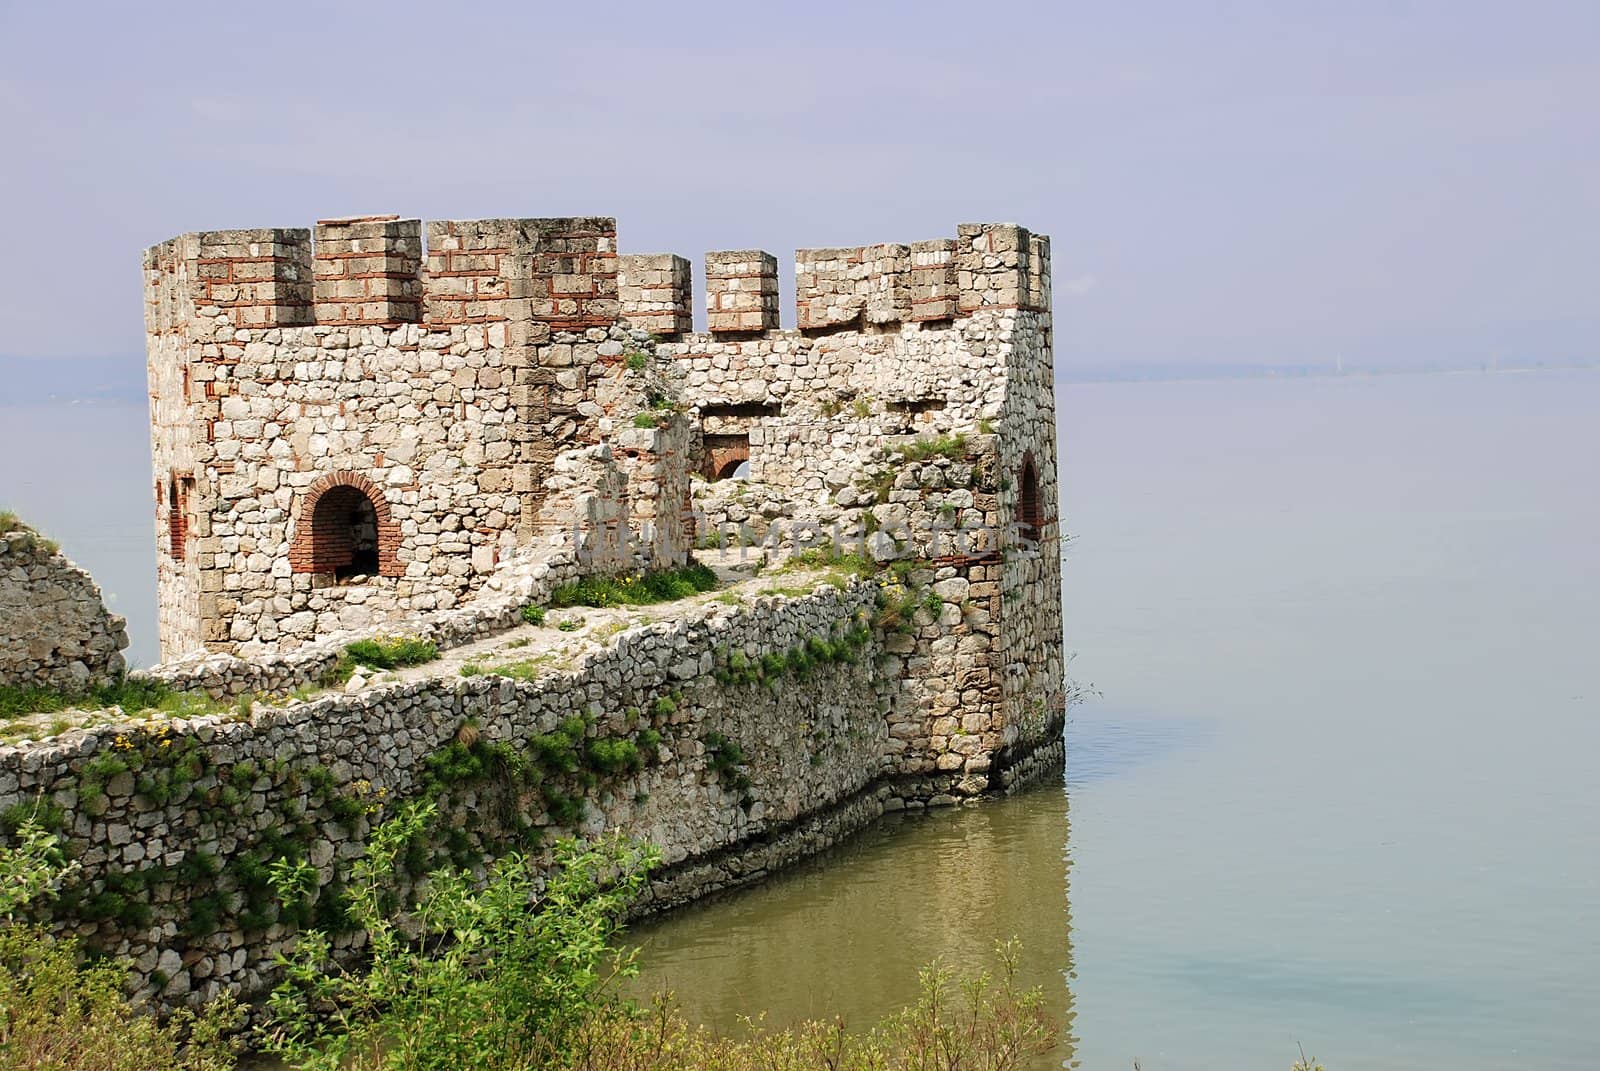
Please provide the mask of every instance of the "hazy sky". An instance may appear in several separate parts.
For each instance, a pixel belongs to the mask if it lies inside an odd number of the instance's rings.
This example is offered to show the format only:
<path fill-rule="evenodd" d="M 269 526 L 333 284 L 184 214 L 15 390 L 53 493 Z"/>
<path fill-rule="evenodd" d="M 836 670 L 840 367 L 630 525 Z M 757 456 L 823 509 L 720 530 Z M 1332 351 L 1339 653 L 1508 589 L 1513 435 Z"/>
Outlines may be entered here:
<path fill-rule="evenodd" d="M 0 355 L 141 355 L 140 250 L 185 229 L 309 225 L 318 217 L 387 211 L 425 218 L 614 214 L 623 251 L 678 251 L 698 264 L 705 249 L 761 246 L 778 254 L 789 293 L 794 247 L 950 236 L 957 221 L 1011 219 L 1053 236 L 1059 363 L 1332 361 L 1391 364 L 1600 356 L 1600 2 L 1054 3 L 771 3 L 261 4 L 68 4 L 0 0 L 0 187 L 9 255 L 0 260 Z"/>

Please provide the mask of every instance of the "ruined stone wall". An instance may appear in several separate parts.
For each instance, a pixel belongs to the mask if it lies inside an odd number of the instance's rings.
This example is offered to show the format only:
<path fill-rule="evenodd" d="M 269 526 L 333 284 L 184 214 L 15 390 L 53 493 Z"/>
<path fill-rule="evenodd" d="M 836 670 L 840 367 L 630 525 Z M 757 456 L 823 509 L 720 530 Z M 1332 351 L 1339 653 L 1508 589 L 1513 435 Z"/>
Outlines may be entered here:
<path fill-rule="evenodd" d="M 1021 316 L 1047 314 L 1049 303 L 1049 240 L 1012 224 L 961 225 L 956 239 L 798 251 L 795 264 L 799 329 L 781 332 L 769 308 L 776 262 L 757 251 L 711 254 L 707 258 L 707 306 L 724 315 L 704 334 L 678 334 L 655 349 L 671 361 L 677 394 L 698 419 L 701 441 L 691 445 L 707 478 L 720 474 L 718 457 L 747 452 L 751 481 L 786 490 L 809 507 L 840 491 L 849 475 L 889 436 L 970 432 L 999 419 L 1010 389 L 1007 358 L 1015 326 Z"/>
<path fill-rule="evenodd" d="M 121 679 L 126 666 L 121 653 L 128 643 L 124 619 L 107 611 L 99 587 L 87 573 L 66 558 L 53 544 L 7 514 L 0 514 L 0 684 L 63 691 L 74 695 Z"/>
<path fill-rule="evenodd" d="M 617 830 L 661 847 L 668 866 L 652 896 L 663 906 L 733 883 L 828 843 L 882 812 L 894 789 L 877 783 L 884 768 L 886 683 L 875 670 L 879 648 L 866 626 L 875 594 L 865 586 L 731 606 L 711 602 L 675 620 L 625 631 L 607 649 L 531 681 L 492 676 L 427 679 L 258 710 L 245 721 L 218 717 L 76 730 L 32 748 L 0 747 L 0 810 L 47 800 L 46 821 L 59 827 L 83 872 L 54 906 L 56 925 L 79 930 L 99 949 L 132 958 L 150 996 L 160 987 L 166 1000 L 208 999 L 228 985 L 258 995 L 268 982 L 272 953 L 289 943 L 295 922 L 322 919 L 373 823 L 406 798 L 434 798 L 444 816 L 422 867 L 452 861 L 469 866 L 512 845 L 546 852 L 556 833 Z M 608 771 L 583 760 L 572 774 L 544 768 L 541 781 L 512 776 L 498 746 L 532 757 L 534 739 L 575 719 L 584 750 L 592 741 L 636 741 L 644 762 Z M 280 910 L 261 883 L 263 862 L 282 857 L 307 859 L 318 868 L 321 900 Z M 442 776 L 438 757 L 477 755 L 488 770 L 482 777 Z M 764 662 L 775 667 L 759 681 L 748 667 Z"/>

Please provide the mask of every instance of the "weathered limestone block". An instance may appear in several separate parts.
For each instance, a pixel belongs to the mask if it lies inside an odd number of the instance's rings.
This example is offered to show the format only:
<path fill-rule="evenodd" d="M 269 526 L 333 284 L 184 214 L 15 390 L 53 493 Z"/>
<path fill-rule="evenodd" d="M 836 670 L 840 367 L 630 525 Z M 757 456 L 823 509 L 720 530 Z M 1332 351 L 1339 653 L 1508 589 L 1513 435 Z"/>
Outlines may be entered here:
<path fill-rule="evenodd" d="M 773 255 L 760 250 L 710 252 L 706 256 L 706 272 L 708 327 L 712 333 L 738 333 L 774 330 L 779 326 L 777 262 Z"/>
<path fill-rule="evenodd" d="M 620 311 L 632 326 L 664 338 L 670 338 L 692 330 L 692 282 L 690 261 L 674 254 L 624 254 L 617 257 L 617 280 Z"/>
<path fill-rule="evenodd" d="M 420 321 L 422 240 L 420 220 L 401 220 L 394 216 L 371 216 L 319 221 L 314 230 L 314 312 L 317 323 L 331 325 L 389 325 Z"/>

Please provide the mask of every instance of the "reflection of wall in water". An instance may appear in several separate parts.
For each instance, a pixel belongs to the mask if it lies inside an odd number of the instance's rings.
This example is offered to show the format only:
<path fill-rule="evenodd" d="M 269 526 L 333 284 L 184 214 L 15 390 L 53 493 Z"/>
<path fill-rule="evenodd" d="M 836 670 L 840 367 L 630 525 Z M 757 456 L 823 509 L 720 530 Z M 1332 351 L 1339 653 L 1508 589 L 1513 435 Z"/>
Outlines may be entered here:
<path fill-rule="evenodd" d="M 691 1019 L 725 1030 L 737 1029 L 739 1016 L 767 1010 L 769 1023 L 780 1026 L 803 1018 L 842 1015 L 851 1026 L 863 1027 L 916 998 L 918 970 L 937 957 L 965 972 L 994 966 L 994 945 L 1015 936 L 1022 943 L 1021 983 L 1043 987 L 1052 1012 L 1070 1027 L 1073 1010 L 1067 843 L 1069 829 L 1066 795 L 1056 786 L 977 806 L 888 820 L 806 866 L 730 897 L 686 910 L 634 932 L 644 946 L 642 990 L 673 988 Z M 1055 1068 L 1072 1054 L 1070 1042 L 1038 1065 Z"/>

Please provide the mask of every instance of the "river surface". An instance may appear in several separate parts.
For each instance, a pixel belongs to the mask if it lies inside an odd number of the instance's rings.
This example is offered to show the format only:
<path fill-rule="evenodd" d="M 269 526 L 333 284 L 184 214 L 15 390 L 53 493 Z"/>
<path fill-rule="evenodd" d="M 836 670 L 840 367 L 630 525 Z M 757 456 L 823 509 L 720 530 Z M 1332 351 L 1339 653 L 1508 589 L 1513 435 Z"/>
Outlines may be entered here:
<path fill-rule="evenodd" d="M 1065 528 L 1074 533 L 1064 580 L 1071 671 L 1101 692 L 1070 715 L 1066 781 L 988 805 L 886 821 L 814 863 L 639 929 L 647 987 L 673 987 L 690 1017 L 727 1029 L 763 1009 L 772 1023 L 836 1013 L 861 1026 L 915 997 L 917 968 L 936 957 L 975 969 L 999 939 L 1022 939 L 1022 980 L 1040 985 L 1069 1028 L 1062 1048 L 1038 1066 L 1287 1069 L 1300 1044 L 1334 1068 L 1591 1069 L 1600 1064 L 1587 1024 L 1600 1000 L 1600 681 L 1600 371 L 1525 374 L 1081 385 L 1059 387 Z M 136 663 L 155 655 L 151 495 L 142 407 L 29 410 L 0 405 L 0 502 L 35 520 L 96 573 L 132 624 Z"/>

